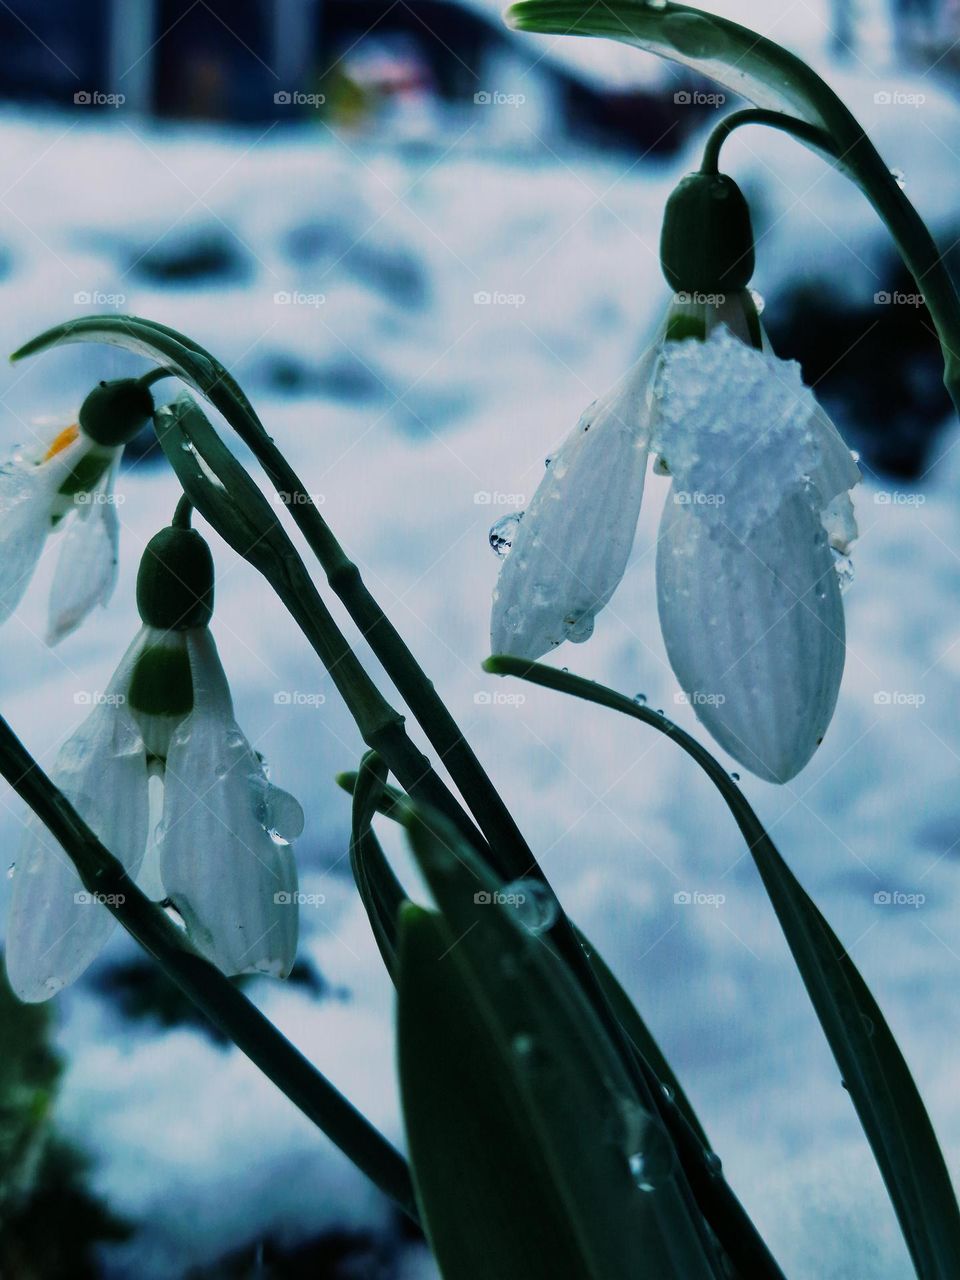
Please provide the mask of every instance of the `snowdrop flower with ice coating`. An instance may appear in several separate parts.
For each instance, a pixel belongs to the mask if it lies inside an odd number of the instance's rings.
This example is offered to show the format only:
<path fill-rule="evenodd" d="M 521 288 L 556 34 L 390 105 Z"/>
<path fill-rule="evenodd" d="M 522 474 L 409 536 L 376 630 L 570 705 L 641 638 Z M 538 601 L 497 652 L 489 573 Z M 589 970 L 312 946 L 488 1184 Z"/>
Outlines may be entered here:
<path fill-rule="evenodd" d="M 116 579 L 118 527 L 113 488 L 123 446 L 145 425 L 154 410 L 150 391 L 132 378 L 116 382 L 100 384 L 84 401 L 77 423 L 52 433 L 35 447 L 18 453 L 0 471 L 0 623 L 7 620 L 19 605 L 51 533 L 65 527 L 52 586 L 47 640 L 52 645 L 76 629 L 95 605 L 107 603 Z"/>
<path fill-rule="evenodd" d="M 661 338 L 620 385 L 590 407 L 554 457 L 526 512 L 507 531 L 496 525 L 490 539 L 506 557 L 495 589 L 491 631 L 493 652 L 535 659 L 566 639 L 584 641 L 623 577 L 633 542 L 650 454 L 659 473 L 674 477 L 657 544 L 658 614 L 669 658 L 686 698 L 714 737 L 735 759 L 762 778 L 783 783 L 800 771 L 822 740 L 836 702 L 845 656 L 844 621 L 838 572 L 850 573 L 846 553 L 857 534 L 849 491 L 861 478 L 853 457 L 801 379 L 798 367 L 772 355 L 748 283 L 755 262 L 749 212 L 737 185 L 724 175 L 702 172 L 685 177 L 668 202 L 661 243 L 663 273 L 676 291 Z"/>
<path fill-rule="evenodd" d="M 93 711 L 60 751 L 51 777 L 146 894 L 176 909 L 194 946 L 227 975 L 258 971 L 285 977 L 294 963 L 297 941 L 297 874 L 290 841 L 302 832 L 303 815 L 296 799 L 270 784 L 263 763 L 236 724 L 228 686 L 209 627 L 213 588 L 212 563 L 205 542 L 191 530 L 171 527 L 148 543 L 138 582 L 138 603 L 144 624 Z M 116 924 L 105 903 L 86 892 L 68 856 L 37 819 L 31 816 L 16 863 L 6 951 L 7 972 L 14 991 L 23 1001 L 43 1001 L 77 978 L 98 954 Z"/>

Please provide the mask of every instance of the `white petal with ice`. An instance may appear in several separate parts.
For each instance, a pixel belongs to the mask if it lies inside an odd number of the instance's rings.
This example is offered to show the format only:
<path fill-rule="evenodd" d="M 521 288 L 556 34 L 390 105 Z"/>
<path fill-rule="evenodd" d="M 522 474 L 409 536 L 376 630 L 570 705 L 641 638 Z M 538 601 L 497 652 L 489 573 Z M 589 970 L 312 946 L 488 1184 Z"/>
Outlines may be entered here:
<path fill-rule="evenodd" d="M 79 439 L 48 461 L 37 461 L 36 457 L 18 456 L 0 468 L 0 600 L 0 623 L 8 619 L 23 597 L 43 550 L 46 539 L 52 528 L 52 516 L 58 489 L 87 446 Z"/>
<path fill-rule="evenodd" d="M 193 943 L 227 975 L 259 971 L 286 977 L 294 963 L 298 934 L 297 877 L 293 852 L 287 842 L 303 830 L 303 813 L 295 799 L 269 784 L 262 764 L 235 722 L 229 691 L 212 636 L 206 628 L 187 633 L 194 688 L 194 709 L 175 732 L 166 763 L 164 813 L 160 850 L 160 868 L 164 889 L 182 915 Z"/>
<path fill-rule="evenodd" d="M 119 463 L 119 453 L 90 493 L 75 495 L 75 512 L 65 534 L 52 584 L 47 642 L 53 645 L 76 629 L 95 606 L 106 604 L 115 586 L 118 557 L 119 526 L 113 496 L 113 486 Z"/>
<path fill-rule="evenodd" d="M 554 456 L 518 527 L 511 550 L 502 567 L 494 595 L 491 628 L 492 651 L 535 659 L 564 640 L 583 641 L 591 636 L 595 616 L 611 598 L 623 575 L 634 539 L 643 493 L 650 431 L 650 384 L 659 351 L 659 344 L 648 351 L 620 384 L 588 409 Z"/>
<path fill-rule="evenodd" d="M 94 959 L 114 927 L 115 921 L 104 904 L 94 900 L 86 891 L 70 859 L 38 819 L 30 815 L 15 868 L 6 949 L 6 967 L 11 986 L 21 999 L 34 1002 L 45 1000 L 76 979 Z M 135 722 L 123 700 L 133 666 L 143 642 L 142 632 L 130 647 L 101 701 L 61 750 L 50 775 L 99 838 L 135 878 L 143 857 L 147 833 L 147 776 L 144 746 Z"/>
<path fill-rule="evenodd" d="M 787 781 L 807 763 L 826 731 L 836 702 L 845 656 L 843 608 L 831 548 L 845 549 L 856 535 L 848 489 L 860 478 L 851 454 L 802 381 L 798 366 L 746 347 L 720 329 L 706 343 L 684 342 L 667 349 L 658 382 L 658 448 L 666 457 L 675 480 L 663 514 L 657 564 L 659 618 L 671 664 L 697 715 L 726 750 L 754 773 L 770 781 Z"/>

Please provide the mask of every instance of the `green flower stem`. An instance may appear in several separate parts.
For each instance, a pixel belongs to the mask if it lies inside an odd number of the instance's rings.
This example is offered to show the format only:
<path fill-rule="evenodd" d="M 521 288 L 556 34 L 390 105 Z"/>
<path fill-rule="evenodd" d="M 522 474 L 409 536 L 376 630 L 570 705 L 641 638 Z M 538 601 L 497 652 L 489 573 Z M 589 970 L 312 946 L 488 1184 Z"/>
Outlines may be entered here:
<path fill-rule="evenodd" d="M 4 719 L 0 718 L 0 772 L 50 831 L 71 858 L 88 893 L 105 896 L 107 906 L 133 938 L 154 957 L 163 971 L 184 993 L 365 1175 L 415 1222 L 419 1219 L 407 1162 L 350 1102 L 311 1064 L 225 976 L 193 950 L 185 936 L 161 909 L 147 898 L 35 762 Z"/>
<path fill-rule="evenodd" d="M 651 4 L 644 0 L 605 0 L 601 6 L 585 0 L 522 0 L 510 7 L 505 18 L 514 29 L 556 35 L 602 36 L 627 43 L 691 67 L 764 108 L 776 107 L 829 136 L 838 167 L 858 185 L 890 232 L 924 299 L 940 341 L 945 366 L 944 384 L 960 413 L 960 302 L 939 251 L 926 226 L 855 117 L 827 84 L 802 60 L 774 42 L 741 25 L 684 4 Z M 794 128 L 794 135 L 819 150 L 823 147 Z"/>
<path fill-rule="evenodd" d="M 704 149 L 700 171 L 706 174 L 717 174 L 719 170 L 719 155 L 723 144 L 733 131 L 745 124 L 767 125 L 789 134 L 809 147 L 827 153 L 835 162 L 838 158 L 831 136 L 822 129 L 782 112 L 757 108 L 747 108 L 724 117 L 711 132 Z"/>
<path fill-rule="evenodd" d="M 171 521 L 171 526 L 180 529 L 189 529 L 191 526 L 191 521 L 193 505 L 189 498 L 184 493 L 178 501 L 174 514 Z"/>
<path fill-rule="evenodd" d="M 401 636 L 366 586 L 357 565 L 351 561 L 281 451 L 266 434 L 246 432 L 244 438 L 278 492 L 289 495 L 287 506 L 325 573 L 330 586 L 350 615 L 419 724 L 458 788 L 490 846 L 488 856 L 498 870 L 517 877 L 528 873 L 533 861 L 531 851 L 507 807 L 456 722 Z"/>

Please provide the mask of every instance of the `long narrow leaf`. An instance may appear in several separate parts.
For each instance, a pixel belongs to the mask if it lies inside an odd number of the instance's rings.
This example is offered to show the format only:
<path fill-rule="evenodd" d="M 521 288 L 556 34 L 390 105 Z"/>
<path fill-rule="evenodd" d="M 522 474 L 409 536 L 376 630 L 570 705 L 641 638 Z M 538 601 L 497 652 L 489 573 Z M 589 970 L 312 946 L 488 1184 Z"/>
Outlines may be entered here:
<path fill-rule="evenodd" d="M 941 1150 L 910 1071 L 879 1008 L 841 942 L 788 867 L 742 793 L 717 760 L 693 738 L 664 717 L 603 686 L 543 665 L 498 655 L 483 665 L 494 674 L 512 675 L 586 700 L 638 719 L 670 737 L 698 763 L 716 785 L 741 828 L 884 1179 L 919 1277 L 923 1280 L 955 1280 L 960 1274 L 960 1212 Z"/>

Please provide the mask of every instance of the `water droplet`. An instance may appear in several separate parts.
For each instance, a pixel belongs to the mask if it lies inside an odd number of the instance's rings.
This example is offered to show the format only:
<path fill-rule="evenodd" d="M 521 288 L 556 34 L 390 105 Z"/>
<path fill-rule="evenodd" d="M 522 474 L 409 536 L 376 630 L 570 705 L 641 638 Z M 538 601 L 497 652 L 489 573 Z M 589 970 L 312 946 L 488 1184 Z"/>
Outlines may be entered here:
<path fill-rule="evenodd" d="M 675 1155 L 671 1141 L 665 1129 L 658 1119 L 634 1102 L 622 1104 L 623 1133 L 626 1139 L 627 1159 L 631 1176 L 638 1189 L 646 1193 L 653 1192 L 664 1186 L 673 1174 L 675 1166 Z"/>
<path fill-rule="evenodd" d="M 853 583 L 855 575 L 855 570 L 851 557 L 833 550 L 834 567 L 838 580 L 841 593 L 845 593 Z"/>
<path fill-rule="evenodd" d="M 544 464 L 545 468 L 549 468 L 553 460 L 552 455 L 546 457 Z"/>
<path fill-rule="evenodd" d="M 751 288 L 748 291 L 754 304 L 757 314 L 759 315 L 763 313 L 765 306 L 765 298 L 756 290 Z"/>
<path fill-rule="evenodd" d="M 667 1084 L 661 1084 L 661 1092 L 666 1102 L 672 1105 L 675 1101 L 675 1092 L 671 1086 Z"/>
<path fill-rule="evenodd" d="M 731 772 L 730 776 L 732 780 L 736 782 L 740 782 L 740 774 L 737 772 Z"/>
<path fill-rule="evenodd" d="M 710 1175 L 716 1177 L 722 1175 L 722 1160 L 714 1151 L 707 1151 L 704 1156 L 704 1161 Z"/>
<path fill-rule="evenodd" d="M 899 168 L 892 168 L 890 171 L 891 175 L 895 180 L 898 187 L 902 190 L 906 187 L 906 181 L 904 171 Z"/>
<path fill-rule="evenodd" d="M 671 473 L 668 462 L 659 454 L 654 458 L 653 471 L 655 475 L 662 476 L 670 476 Z"/>
<path fill-rule="evenodd" d="M 646 0 L 647 7 L 654 9 L 661 10 L 667 8 L 667 0 Z"/>
<path fill-rule="evenodd" d="M 529 933 L 538 934 L 546 932 L 556 923 L 560 910 L 556 897 L 550 889 L 540 881 L 529 879 L 521 879 L 504 886 L 503 893 L 507 905 L 515 910 L 517 919 Z"/>
<path fill-rule="evenodd" d="M 634 695 L 633 700 L 637 705 L 644 706 L 647 702 L 647 695 L 643 693 L 638 693 Z"/>
<path fill-rule="evenodd" d="M 519 1033 L 513 1037 L 512 1044 L 513 1052 L 521 1059 L 528 1061 L 535 1051 L 536 1044 L 533 1036 L 527 1033 Z"/>
<path fill-rule="evenodd" d="M 867 1015 L 861 1013 L 861 1022 L 868 1037 L 872 1037 L 875 1032 L 875 1025 L 872 1019 Z"/>
<path fill-rule="evenodd" d="M 572 614 L 565 618 L 563 624 L 566 634 L 566 638 L 573 643 L 585 643 L 593 634 L 595 622 L 594 615 L 587 613 L 576 614 Z"/>
<path fill-rule="evenodd" d="M 509 513 L 497 520 L 490 529 L 488 536 L 490 546 L 496 555 L 502 559 L 508 555 L 513 545 L 519 525 L 524 515 L 523 511 Z"/>
<path fill-rule="evenodd" d="M 7 872 L 7 878 L 11 880 L 14 876 L 16 867 L 16 863 L 12 862 L 9 866 Z"/>
<path fill-rule="evenodd" d="M 218 780 L 222 780 L 229 773 L 229 767 L 224 761 L 219 761 L 215 766 L 214 770 L 215 776 Z"/>

